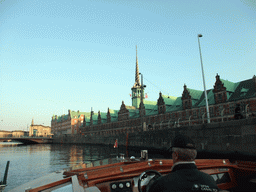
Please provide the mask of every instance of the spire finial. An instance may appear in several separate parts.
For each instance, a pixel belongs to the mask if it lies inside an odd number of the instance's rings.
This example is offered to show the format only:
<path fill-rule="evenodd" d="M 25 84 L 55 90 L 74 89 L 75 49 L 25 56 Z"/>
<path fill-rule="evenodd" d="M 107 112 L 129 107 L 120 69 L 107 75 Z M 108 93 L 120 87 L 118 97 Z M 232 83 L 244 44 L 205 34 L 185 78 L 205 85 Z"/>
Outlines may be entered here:
<path fill-rule="evenodd" d="M 137 51 L 137 44 L 136 46 L 136 66 L 135 79 L 135 84 L 136 86 L 140 86 L 139 70 L 138 62 Z"/>

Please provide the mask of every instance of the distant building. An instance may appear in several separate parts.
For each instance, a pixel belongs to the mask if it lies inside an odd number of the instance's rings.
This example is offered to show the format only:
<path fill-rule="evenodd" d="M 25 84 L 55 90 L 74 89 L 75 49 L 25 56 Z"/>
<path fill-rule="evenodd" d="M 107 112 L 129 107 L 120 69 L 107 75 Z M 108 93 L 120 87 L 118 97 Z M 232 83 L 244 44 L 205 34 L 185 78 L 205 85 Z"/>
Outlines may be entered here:
<path fill-rule="evenodd" d="M 12 137 L 21 137 L 28 136 L 28 131 L 18 130 L 14 130 L 16 131 L 12 131 Z"/>
<path fill-rule="evenodd" d="M 28 136 L 28 131 L 18 130 L 12 131 L 8 131 L 0 130 L 0 137 L 21 137 Z"/>
<path fill-rule="evenodd" d="M 33 119 L 29 130 L 29 136 L 42 137 L 47 137 L 52 136 L 51 127 L 42 125 L 36 125 L 35 126 L 34 121 Z"/>
<path fill-rule="evenodd" d="M 163 95 L 160 91 L 158 101 L 146 101 L 143 94 L 143 102 L 141 102 L 141 85 L 139 77 L 139 69 L 137 55 L 137 49 L 136 52 L 136 63 L 135 82 L 131 89 L 132 91 L 132 106 L 126 106 L 123 101 L 119 110 L 113 110 L 108 108 L 107 113 L 98 112 L 96 115 L 93 111 L 87 113 L 71 112 L 67 115 L 60 116 L 52 116 L 52 126 L 56 135 L 67 134 L 84 134 L 115 135 L 120 133 L 133 132 L 161 129 L 207 123 L 206 106 L 204 91 L 191 89 L 184 85 L 184 89 L 180 97 L 178 97 Z M 238 105 L 240 105 L 241 116 L 240 114 L 239 117 L 248 118 L 254 118 L 256 114 L 256 77 L 255 75 L 250 79 L 235 83 L 227 80 L 220 79 L 220 77 L 217 73 L 215 83 L 212 89 L 207 90 L 207 94 L 210 114 L 210 121 L 213 122 L 227 121 L 234 120 L 235 112 Z M 75 120 L 78 123 L 74 124 Z"/>
<path fill-rule="evenodd" d="M 0 137 L 12 137 L 12 132 L 10 131 L 0 130 Z"/>
<path fill-rule="evenodd" d="M 68 114 L 66 115 L 58 116 L 56 115 L 52 117 L 51 125 L 52 131 L 53 134 L 55 135 L 80 134 L 80 129 L 79 127 L 84 124 L 84 119 L 90 117 L 90 112 L 84 112 L 76 111 L 78 112 L 68 110 Z"/>

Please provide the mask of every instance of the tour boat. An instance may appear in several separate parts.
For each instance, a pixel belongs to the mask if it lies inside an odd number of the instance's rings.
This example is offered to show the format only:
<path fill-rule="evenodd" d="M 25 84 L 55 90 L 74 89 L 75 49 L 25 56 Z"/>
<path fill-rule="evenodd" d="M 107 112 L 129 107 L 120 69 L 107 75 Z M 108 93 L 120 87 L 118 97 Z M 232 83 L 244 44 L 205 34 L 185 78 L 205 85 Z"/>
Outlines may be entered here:
<path fill-rule="evenodd" d="M 141 157 L 137 158 L 133 156 L 129 158 L 125 158 L 123 153 L 114 158 L 95 161 L 90 164 L 84 164 L 84 168 L 72 170 L 64 170 L 55 172 L 43 177 L 22 185 L 10 191 L 11 192 L 17 192 L 21 191 L 32 192 L 46 192 L 50 191 L 57 192 L 120 192 L 142 192 L 146 191 L 146 187 L 152 178 L 156 176 L 165 175 L 171 172 L 171 168 L 173 165 L 173 160 L 168 158 L 158 159 L 152 159 L 148 158 L 147 150 L 141 150 Z M 211 152 L 203 151 L 200 156 L 200 151 L 198 154 L 199 159 L 194 160 L 198 169 L 203 172 L 210 174 L 214 179 L 221 190 L 237 192 L 238 191 L 256 191 L 256 154 L 250 154 L 250 155 L 238 152 Z M 218 157 L 218 159 L 203 159 L 199 157 L 207 157 L 215 158 Z"/>

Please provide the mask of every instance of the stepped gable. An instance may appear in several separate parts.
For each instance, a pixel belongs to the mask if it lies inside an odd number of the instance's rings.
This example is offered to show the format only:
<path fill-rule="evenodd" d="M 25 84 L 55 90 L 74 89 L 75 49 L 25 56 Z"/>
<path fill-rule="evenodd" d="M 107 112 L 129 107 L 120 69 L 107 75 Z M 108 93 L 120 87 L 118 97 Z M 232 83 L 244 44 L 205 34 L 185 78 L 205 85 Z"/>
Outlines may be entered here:
<path fill-rule="evenodd" d="M 165 103 L 163 97 L 162 98 L 162 94 L 160 91 L 159 96 L 159 97 L 157 101 L 158 109 L 158 113 L 161 114 L 165 113 L 166 109 Z"/>
<path fill-rule="evenodd" d="M 146 114 L 145 106 L 143 102 L 141 102 L 139 108 L 140 117 L 147 115 Z"/>
<path fill-rule="evenodd" d="M 124 103 L 124 101 L 122 101 L 122 104 L 118 113 L 118 121 L 127 120 L 129 119 L 129 111 L 126 107 Z"/>
<path fill-rule="evenodd" d="M 117 115 L 118 111 L 117 110 L 113 110 L 108 108 L 107 117 L 107 123 L 114 122 L 118 121 L 118 113 Z"/>
<path fill-rule="evenodd" d="M 101 121 L 101 115 L 99 110 L 98 113 L 98 124 L 99 124 L 103 123 Z"/>
<path fill-rule="evenodd" d="M 71 120 L 71 110 L 69 108 L 68 113 L 68 120 Z"/>
<path fill-rule="evenodd" d="M 108 107 L 107 118 L 107 123 L 110 123 L 111 121 L 111 117 L 109 108 Z"/>
<path fill-rule="evenodd" d="M 192 107 L 192 99 L 189 91 L 188 90 L 186 85 L 184 83 L 184 89 L 182 94 L 182 98 L 181 98 L 184 111 L 186 109 L 191 109 Z"/>
<path fill-rule="evenodd" d="M 221 103 L 227 102 L 232 94 L 233 94 L 236 88 L 237 84 L 229 81 L 227 80 L 220 79 L 220 77 L 217 73 L 216 78 L 216 80 L 213 91 L 214 95 L 215 101 L 216 104 Z"/>

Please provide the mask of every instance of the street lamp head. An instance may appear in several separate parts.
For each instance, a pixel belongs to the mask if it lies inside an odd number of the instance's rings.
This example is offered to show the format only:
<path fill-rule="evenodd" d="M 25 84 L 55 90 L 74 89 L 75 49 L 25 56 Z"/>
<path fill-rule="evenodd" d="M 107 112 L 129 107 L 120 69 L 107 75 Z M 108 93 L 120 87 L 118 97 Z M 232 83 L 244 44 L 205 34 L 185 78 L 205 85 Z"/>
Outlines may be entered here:
<path fill-rule="evenodd" d="M 198 34 L 198 37 L 202 37 L 202 34 Z"/>
<path fill-rule="evenodd" d="M 141 73 L 138 74 L 141 75 Z"/>

